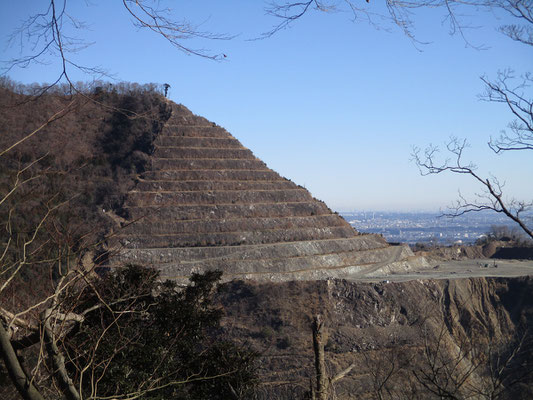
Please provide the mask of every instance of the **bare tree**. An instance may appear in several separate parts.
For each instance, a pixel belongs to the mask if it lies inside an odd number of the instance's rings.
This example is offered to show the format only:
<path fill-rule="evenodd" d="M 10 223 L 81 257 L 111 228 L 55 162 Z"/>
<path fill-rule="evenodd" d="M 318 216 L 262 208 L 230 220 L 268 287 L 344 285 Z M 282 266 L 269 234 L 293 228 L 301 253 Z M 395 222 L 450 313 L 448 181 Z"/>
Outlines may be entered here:
<path fill-rule="evenodd" d="M 471 350 L 470 343 L 465 340 L 460 340 L 460 345 L 456 346 L 448 340 L 446 325 L 442 324 L 435 338 L 425 330 L 423 336 L 424 341 L 423 354 L 421 366 L 412 371 L 417 381 L 430 393 L 441 399 L 458 399 L 467 398 L 465 388 L 480 364 L 481 360 L 472 361 L 469 357 Z"/>
<path fill-rule="evenodd" d="M 370 22 L 377 18 L 390 20 L 397 26 L 411 39 L 418 41 L 413 32 L 414 24 L 414 10 L 426 8 L 439 8 L 443 10 L 452 34 L 458 33 L 469 46 L 480 47 L 470 44 L 464 30 L 469 27 L 463 18 L 461 11 L 469 7 L 491 11 L 500 11 L 515 18 L 516 24 L 502 25 L 499 29 L 503 34 L 518 42 L 528 45 L 533 45 L 533 5 L 530 1 L 516 0 L 429 0 L 413 1 L 393 0 L 385 2 L 388 15 L 380 15 L 372 11 L 372 5 L 348 0 L 339 3 L 331 0 L 308 0 L 300 2 L 272 1 L 267 9 L 267 13 L 281 21 L 262 36 L 269 37 L 284 29 L 313 11 L 328 13 L 342 11 L 350 11 L 354 20 L 363 17 Z M 473 201 L 462 197 L 452 206 L 448 216 L 458 216 L 468 212 L 490 210 L 502 213 L 518 224 L 527 235 L 533 238 L 533 229 L 524 216 L 533 207 L 533 200 L 504 199 L 503 184 L 495 177 L 482 177 L 476 171 L 476 166 L 472 163 L 464 162 L 464 151 L 468 146 L 467 142 L 453 137 L 446 146 L 453 158 L 439 162 L 436 158 L 439 148 L 431 145 L 423 151 L 416 147 L 413 152 L 413 158 L 423 175 L 436 174 L 447 172 L 470 175 L 480 186 L 482 190 Z M 533 101 L 527 93 L 531 89 L 532 79 L 530 73 L 526 73 L 515 85 L 516 78 L 510 69 L 499 73 L 496 80 L 492 81 L 485 77 L 481 78 L 486 86 L 486 92 L 481 98 L 487 101 L 506 104 L 515 118 L 509 125 L 510 132 L 505 132 L 497 139 L 490 139 L 489 146 L 497 154 L 512 150 L 533 150 Z"/>
<path fill-rule="evenodd" d="M 503 197 L 503 185 L 496 177 L 484 178 L 476 172 L 476 166 L 471 163 L 465 163 L 463 160 L 463 154 L 468 145 L 467 141 L 456 138 L 451 138 L 446 147 L 449 152 L 455 158 L 445 160 L 441 163 L 437 164 L 436 156 L 440 149 L 435 146 L 430 146 L 422 152 L 419 148 L 414 148 L 412 156 L 422 175 L 438 174 L 448 172 L 470 176 L 477 182 L 482 189 L 482 191 L 476 195 L 474 199 L 470 200 L 459 194 L 459 199 L 449 208 L 449 212 L 444 214 L 445 216 L 454 217 L 460 216 L 466 213 L 484 211 L 488 210 L 504 214 L 519 225 L 522 230 L 530 237 L 533 238 L 533 230 L 522 215 L 533 208 L 533 201 L 507 200 Z"/>
<path fill-rule="evenodd" d="M 508 199 L 504 196 L 504 183 L 494 176 L 487 177 L 479 175 L 475 163 L 464 161 L 464 153 L 468 145 L 467 141 L 452 137 L 445 147 L 452 157 L 440 162 L 437 158 L 440 148 L 430 145 L 423 151 L 418 147 L 413 148 L 412 158 L 418 167 L 422 175 L 439 174 L 448 172 L 470 176 L 482 190 L 472 199 L 467 199 L 460 194 L 458 199 L 450 208 L 450 212 L 444 214 L 453 217 L 472 212 L 488 210 L 503 214 L 516 223 L 529 237 L 533 239 L 533 229 L 531 217 L 527 215 L 533 206 L 533 199 L 521 200 L 512 198 Z M 508 125 L 509 131 L 504 130 L 498 138 L 490 138 L 488 146 L 494 153 L 499 154 L 508 152 L 533 150 L 533 90 L 531 73 L 527 72 L 519 78 L 509 69 L 498 73 L 496 80 L 491 80 L 486 77 L 481 78 L 485 86 L 485 93 L 480 96 L 481 100 L 502 104 L 506 106 L 514 119 Z M 512 39 L 528 46 L 533 46 L 533 3 L 529 1 L 515 0 L 497 0 L 483 4 L 501 9 L 516 18 L 517 23 L 500 27 L 501 32 Z"/>
<path fill-rule="evenodd" d="M 393 344 L 392 346 L 384 349 L 380 349 L 377 359 L 373 359 L 365 352 L 361 353 L 366 363 L 364 363 L 372 380 L 372 389 L 374 397 L 379 400 L 400 398 L 403 393 L 399 390 L 400 388 L 405 391 L 408 387 L 406 383 L 407 376 L 406 372 L 411 365 L 413 356 L 409 357 L 397 346 Z"/>
<path fill-rule="evenodd" d="M 203 331 L 208 327 L 215 327 L 220 317 L 220 310 L 209 307 L 209 300 L 213 286 L 222 274 L 216 271 L 207 276 L 193 277 L 194 284 L 183 290 L 168 282 L 158 283 L 158 274 L 153 270 L 130 267 L 102 277 L 94 273 L 97 265 L 84 263 L 79 251 L 69 247 L 67 253 L 55 258 L 41 256 L 36 260 L 19 260 L 15 267 L 3 262 L 0 271 L 8 277 L 0 281 L 3 294 L 21 271 L 20 264 L 35 268 L 35 263 L 46 263 L 60 277 L 50 280 L 52 291 L 38 298 L 33 298 L 26 304 L 14 304 L 10 312 L 5 296 L 0 307 L 0 354 L 14 386 L 24 399 L 41 400 L 48 398 L 63 398 L 69 400 L 112 398 L 119 400 L 142 398 L 168 398 L 169 394 L 181 392 L 186 398 L 189 387 L 207 382 L 204 389 L 192 389 L 202 394 L 201 398 L 247 398 L 254 381 L 253 353 L 234 347 L 229 343 L 202 342 Z M 23 243 L 23 250 L 37 250 L 31 247 L 37 233 L 52 216 L 51 212 L 45 215 L 31 238 Z M 35 363 L 29 368 L 23 364 L 24 354 L 34 349 Z M 131 368 L 135 365 L 139 369 L 138 373 Z"/>
<path fill-rule="evenodd" d="M 80 36 L 69 32 L 80 32 L 87 28 L 86 24 L 74 16 L 69 12 L 67 0 L 50 0 L 43 5 L 43 10 L 27 18 L 9 37 L 9 46 L 18 43 L 27 43 L 28 51 L 21 45 L 21 56 L 10 60 L 3 60 L 3 73 L 7 74 L 14 68 L 28 68 L 35 64 L 46 62 L 48 58 L 60 60 L 60 67 L 55 81 L 42 88 L 36 95 L 41 95 L 62 81 L 67 83 L 71 91 L 77 92 L 76 86 L 70 77 L 70 69 L 76 69 L 96 79 L 109 75 L 105 69 L 99 66 L 89 66 L 80 64 L 75 61 L 74 54 L 91 45 Z M 219 34 L 200 30 L 198 26 L 194 25 L 185 18 L 180 21 L 175 20 L 171 9 L 160 7 L 160 2 L 153 0 L 121 0 L 124 8 L 132 18 L 134 26 L 154 32 L 180 51 L 188 54 L 215 60 L 223 59 L 224 55 L 188 46 L 186 42 L 193 39 L 208 40 L 228 40 L 234 36 L 226 34 Z"/>
<path fill-rule="evenodd" d="M 0 266 L 1 281 L 0 294 L 4 300 L 0 307 L 0 338 L 3 360 L 11 378 L 20 394 L 26 399 L 43 399 L 42 395 L 36 388 L 35 384 L 38 378 L 35 374 L 38 369 L 29 373 L 25 371 L 20 362 L 16 351 L 41 342 L 50 354 L 59 381 L 67 394 L 67 398 L 80 398 L 73 395 L 72 385 L 66 374 L 63 358 L 56 345 L 58 333 L 53 329 L 51 320 L 60 320 L 62 325 L 81 316 L 62 313 L 59 304 L 59 296 L 86 275 L 77 267 L 82 263 L 75 263 L 74 269 L 71 264 L 77 253 L 70 248 L 63 254 L 63 243 L 56 243 L 59 251 L 56 255 L 47 251 L 47 246 L 37 240 L 44 230 L 55 211 L 65 204 L 52 205 L 52 199 L 46 211 L 32 231 L 26 238 L 18 238 L 10 234 L 7 243 L 3 244 Z M 16 304 L 13 311 L 6 309 L 6 292 L 24 270 L 39 262 L 44 267 L 48 266 L 61 277 L 54 284 L 52 291 L 44 291 L 43 296 L 24 304 Z M 19 178 L 31 167 L 33 163 L 18 171 L 16 181 L 11 190 L 1 198 L 0 204 L 6 205 L 9 198 L 22 187 L 38 177 Z M 11 232 L 11 220 L 14 210 L 10 208 L 7 221 L 3 221 L 7 230 Z"/>
<path fill-rule="evenodd" d="M 312 328 L 313 338 L 313 346 L 315 361 L 315 372 L 316 388 L 312 386 L 312 380 L 311 383 L 311 397 L 315 400 L 328 400 L 333 392 L 334 384 L 349 374 L 356 365 L 352 364 L 332 377 L 331 378 L 327 372 L 324 348 L 327 335 L 322 317 L 321 315 L 315 315 Z"/>
<path fill-rule="evenodd" d="M 417 365 L 411 368 L 411 372 L 420 386 L 416 391 L 441 399 L 462 399 L 475 398 L 491 400 L 507 398 L 509 393 L 516 387 L 527 383 L 533 371 L 530 365 L 522 361 L 530 356 L 526 343 L 529 339 L 527 332 L 516 336 L 507 342 L 499 341 L 495 338 L 472 338 L 462 334 L 452 335 L 443 323 L 435 332 L 431 332 L 427 325 L 421 327 L 423 340 L 422 356 Z M 527 396 L 526 391 L 522 387 L 521 394 Z"/>

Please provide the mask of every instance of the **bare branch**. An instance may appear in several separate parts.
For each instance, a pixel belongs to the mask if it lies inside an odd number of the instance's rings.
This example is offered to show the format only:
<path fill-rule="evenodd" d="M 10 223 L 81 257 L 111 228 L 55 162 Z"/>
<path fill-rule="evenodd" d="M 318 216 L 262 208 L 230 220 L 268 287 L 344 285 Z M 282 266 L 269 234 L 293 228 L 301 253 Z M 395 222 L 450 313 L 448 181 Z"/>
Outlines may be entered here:
<path fill-rule="evenodd" d="M 510 132 L 503 131 L 498 139 L 491 138 L 488 144 L 491 149 L 497 154 L 502 152 L 516 150 L 533 150 L 533 97 L 525 92 L 532 89 L 533 81 L 533 77 L 528 73 L 522 76 L 518 83 L 512 84 L 517 80 L 512 70 L 499 71 L 496 81 L 491 81 L 484 77 L 481 78 L 486 86 L 486 91 L 480 98 L 485 101 L 505 104 L 516 119 L 508 125 Z"/>
<path fill-rule="evenodd" d="M 209 32 L 201 31 L 197 27 L 185 20 L 181 22 L 176 22 L 168 17 L 172 12 L 168 9 L 161 10 L 149 5 L 150 1 L 146 0 L 123 0 L 123 4 L 125 8 L 134 19 L 134 23 L 137 27 L 147 29 L 161 36 L 176 48 L 185 53 L 202 57 L 214 60 L 219 60 L 224 58 L 224 54 L 214 54 L 202 49 L 194 49 L 182 44 L 183 41 L 196 38 L 214 40 L 229 40 L 234 38 L 235 36 L 224 34 L 217 34 Z"/>
<path fill-rule="evenodd" d="M 531 46 L 533 46 L 533 30 L 530 26 L 510 25 L 504 25 L 499 28 L 500 32 L 515 41 L 521 43 Z"/>
<path fill-rule="evenodd" d="M 48 353 L 54 367 L 54 372 L 58 379 L 63 392 L 68 400 L 79 400 L 81 399 L 80 395 L 68 374 L 65 364 L 65 360 L 56 343 L 56 337 L 51 324 L 51 315 L 53 310 L 49 308 L 43 313 L 44 329 L 44 338 Z"/>
<path fill-rule="evenodd" d="M 458 34 L 468 46 L 477 49 L 483 49 L 484 45 L 475 45 L 470 42 L 466 30 L 477 27 L 470 26 L 461 10 L 471 8 L 489 10 L 506 7 L 512 9 L 504 0 L 493 1 L 487 0 L 391 0 L 385 1 L 386 14 L 374 11 L 376 2 L 345 0 L 341 1 L 329 0 L 308 0 L 299 2 L 283 1 L 271 1 L 265 9 L 266 14 L 280 20 L 270 30 L 262 34 L 259 39 L 267 38 L 284 29 L 288 28 L 295 22 L 313 11 L 330 13 L 335 12 L 350 12 L 353 22 L 363 17 L 374 26 L 380 26 L 373 23 L 374 17 L 382 21 L 387 21 L 399 28 L 414 44 L 427 44 L 415 36 L 414 12 L 419 9 L 442 9 L 444 20 L 449 26 L 450 35 Z"/>
<path fill-rule="evenodd" d="M 326 11 L 326 8 L 322 9 L 321 2 L 314 0 L 308 0 L 308 1 L 289 3 L 279 4 L 274 2 L 269 5 L 265 10 L 267 14 L 281 20 L 278 24 L 277 24 L 269 31 L 262 34 L 260 38 L 267 38 L 272 36 L 278 32 L 289 27 L 291 23 L 303 17 L 308 11 L 311 8 L 321 11 Z M 334 9 L 330 6 L 329 10 Z"/>
<path fill-rule="evenodd" d="M 506 201 L 503 197 L 503 186 L 496 177 L 486 178 L 481 177 L 476 171 L 475 165 L 471 164 L 463 164 L 462 158 L 464 150 L 468 147 L 468 143 L 452 137 L 447 145 L 447 151 L 453 155 L 453 160 L 448 159 L 437 165 L 436 157 L 439 150 L 438 147 L 430 145 L 422 154 L 420 148 L 414 148 L 412 154 L 412 159 L 418 167 L 422 175 L 438 174 L 448 172 L 469 175 L 476 181 L 483 191 L 475 196 L 478 198 L 474 201 L 469 201 L 459 193 L 459 200 L 450 209 L 452 211 L 445 216 L 456 217 L 469 212 L 474 212 L 487 210 L 502 213 L 519 225 L 522 230 L 530 237 L 533 238 L 533 229 L 528 226 L 522 214 L 533 208 L 533 202 L 512 200 Z"/>
<path fill-rule="evenodd" d="M 342 379 L 351 372 L 354 367 L 355 369 L 355 363 L 352 363 L 346 368 L 331 378 L 331 384 L 333 384 Z"/>

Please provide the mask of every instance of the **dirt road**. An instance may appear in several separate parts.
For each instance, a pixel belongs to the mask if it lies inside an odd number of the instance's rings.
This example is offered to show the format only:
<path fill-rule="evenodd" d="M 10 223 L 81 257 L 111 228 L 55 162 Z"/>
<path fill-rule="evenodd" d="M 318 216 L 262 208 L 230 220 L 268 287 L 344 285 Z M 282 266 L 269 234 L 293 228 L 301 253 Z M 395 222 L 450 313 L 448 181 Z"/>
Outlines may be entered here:
<path fill-rule="evenodd" d="M 414 271 L 404 272 L 377 277 L 357 279 L 359 281 L 367 281 L 371 282 L 380 281 L 384 281 L 399 282 L 418 279 L 452 279 L 476 277 L 511 277 L 533 275 L 533 260 L 510 260 L 488 259 L 473 259 L 471 260 L 447 261 L 438 261 L 432 262 L 430 268 Z"/>

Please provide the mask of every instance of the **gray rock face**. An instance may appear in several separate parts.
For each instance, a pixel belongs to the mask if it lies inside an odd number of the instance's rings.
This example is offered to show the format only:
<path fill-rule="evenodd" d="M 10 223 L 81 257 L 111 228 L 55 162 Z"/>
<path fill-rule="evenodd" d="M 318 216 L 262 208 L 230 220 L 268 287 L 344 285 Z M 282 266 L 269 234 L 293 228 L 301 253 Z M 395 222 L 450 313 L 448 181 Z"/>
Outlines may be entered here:
<path fill-rule="evenodd" d="M 155 149 L 150 161 L 150 168 L 141 176 L 135 188 L 129 192 L 124 204 L 131 223 L 118 231 L 115 237 L 119 250 L 116 257 L 117 261 L 156 266 L 161 270 L 163 278 L 186 280 L 191 273 L 220 268 L 224 273 L 223 280 L 230 280 L 235 278 L 276 281 L 363 277 L 386 271 L 405 270 L 423 265 L 425 260 L 414 257 L 408 246 L 389 246 L 380 235 L 360 235 L 341 217 L 331 211 L 324 203 L 314 199 L 307 190 L 282 177 L 270 169 L 224 129 L 192 113 L 182 106 L 174 104 L 171 117 L 155 142 Z"/>

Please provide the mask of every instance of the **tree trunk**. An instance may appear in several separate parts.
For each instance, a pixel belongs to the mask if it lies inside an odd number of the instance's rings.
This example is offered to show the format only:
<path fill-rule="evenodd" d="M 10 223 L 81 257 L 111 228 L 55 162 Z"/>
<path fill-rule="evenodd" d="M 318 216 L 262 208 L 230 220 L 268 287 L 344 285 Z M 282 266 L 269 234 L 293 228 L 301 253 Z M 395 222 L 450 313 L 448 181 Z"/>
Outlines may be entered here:
<path fill-rule="evenodd" d="M 42 396 L 25 373 L 11 344 L 9 335 L 2 322 L 0 322 L 0 353 L 13 383 L 17 390 L 25 400 L 44 400 Z"/>
<path fill-rule="evenodd" d="M 317 387 L 316 392 L 316 400 L 327 400 L 329 388 L 329 380 L 326 372 L 324 350 L 324 340 L 323 323 L 319 314 L 314 318 L 313 331 L 313 344 L 315 356 L 316 382 Z"/>
<path fill-rule="evenodd" d="M 55 335 L 50 322 L 51 309 L 47 309 L 43 314 L 45 347 L 54 367 L 54 375 L 57 379 L 61 389 L 68 400 L 80 400 L 81 397 L 72 381 L 68 375 L 65 364 L 64 358 L 56 344 Z"/>

